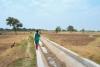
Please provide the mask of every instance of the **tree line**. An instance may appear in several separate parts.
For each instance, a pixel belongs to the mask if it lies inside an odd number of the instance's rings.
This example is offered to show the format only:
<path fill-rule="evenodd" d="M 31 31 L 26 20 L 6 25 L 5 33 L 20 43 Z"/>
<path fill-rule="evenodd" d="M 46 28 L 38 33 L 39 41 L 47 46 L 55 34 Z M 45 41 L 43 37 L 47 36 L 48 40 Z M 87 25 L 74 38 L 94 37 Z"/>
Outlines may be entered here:
<path fill-rule="evenodd" d="M 100 31 L 90 30 L 85 30 L 84 28 L 80 30 L 75 29 L 75 27 L 71 25 L 70 25 L 65 29 L 63 29 L 59 26 L 56 27 L 55 30 L 56 33 L 63 31 L 64 32 L 68 31 L 69 32 L 100 32 Z"/>
<path fill-rule="evenodd" d="M 63 29 L 59 26 L 56 27 L 55 32 L 57 33 L 63 31 L 76 32 L 77 32 L 77 29 L 74 28 L 74 26 L 70 25 L 65 29 Z M 82 32 L 86 31 L 84 30 L 83 28 Z"/>
<path fill-rule="evenodd" d="M 6 29 L 0 28 L 0 31 L 15 31 L 13 32 L 17 33 L 17 31 L 35 31 L 37 29 L 28 28 L 30 29 L 25 28 L 21 28 L 23 27 L 23 24 L 16 18 L 12 17 L 8 17 L 5 21 L 7 22 L 5 23 L 11 27 L 13 28 L 11 29 Z M 75 26 L 70 25 L 65 29 L 63 29 L 59 26 L 56 27 L 55 30 L 56 33 L 63 31 L 75 32 L 79 31 L 73 27 Z M 82 32 L 86 32 L 84 31 L 89 32 L 87 31 L 92 32 L 96 32 L 94 30 L 90 31 L 92 30 L 88 30 L 88 31 L 84 29 L 79 30 Z M 40 29 L 39 30 L 47 31 L 48 30 Z M 100 32 L 99 30 L 98 32 Z"/>
<path fill-rule="evenodd" d="M 29 28 L 19 28 L 21 29 L 17 29 L 17 31 L 35 31 L 37 29 Z M 15 31 L 12 29 L 4 28 L 0 28 L 0 31 L 9 31 L 7 32 L 11 31 Z"/>

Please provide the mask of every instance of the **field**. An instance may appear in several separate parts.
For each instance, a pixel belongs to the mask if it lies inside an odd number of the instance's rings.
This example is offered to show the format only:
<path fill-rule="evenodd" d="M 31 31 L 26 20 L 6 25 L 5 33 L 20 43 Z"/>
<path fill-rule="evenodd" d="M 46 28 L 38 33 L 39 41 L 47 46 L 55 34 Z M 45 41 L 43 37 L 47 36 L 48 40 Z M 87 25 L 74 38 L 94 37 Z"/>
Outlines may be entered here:
<path fill-rule="evenodd" d="M 77 32 L 79 33 L 73 32 L 74 33 L 69 32 L 65 33 L 58 33 L 50 32 L 48 33 L 44 33 L 42 34 L 55 42 L 59 43 L 61 46 L 65 46 L 64 47 L 69 49 L 77 53 L 82 56 L 90 59 L 100 64 L 100 33 L 85 33 Z"/>
<path fill-rule="evenodd" d="M 32 46 L 33 44 L 31 40 L 33 38 L 29 37 L 30 35 L 30 33 L 28 32 L 18 32 L 16 36 L 14 32 L 5 32 L 1 35 L 0 36 L 0 67 L 23 67 L 21 66 L 26 67 L 30 66 L 35 67 L 35 59 L 34 46 Z M 29 41 L 32 45 L 31 44 L 28 48 L 28 43 Z M 31 56 L 31 57 L 28 55 L 30 52 Z"/>
<path fill-rule="evenodd" d="M 13 33 L 6 33 L 2 35 L 0 35 L 0 54 L 11 47 L 12 43 L 13 45 L 15 41 L 16 44 L 14 45 L 18 45 L 19 42 L 20 44 L 20 42 L 28 37 L 28 33 L 24 33 L 26 34 L 22 33 L 24 34 L 20 33 L 17 35 L 16 35 Z"/>

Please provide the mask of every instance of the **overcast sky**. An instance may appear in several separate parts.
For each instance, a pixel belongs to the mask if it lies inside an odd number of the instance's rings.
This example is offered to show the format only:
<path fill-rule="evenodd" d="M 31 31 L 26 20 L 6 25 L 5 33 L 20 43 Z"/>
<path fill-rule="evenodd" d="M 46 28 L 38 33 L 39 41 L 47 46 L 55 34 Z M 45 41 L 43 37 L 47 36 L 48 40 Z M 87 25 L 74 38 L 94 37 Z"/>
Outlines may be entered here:
<path fill-rule="evenodd" d="M 100 30 L 100 0 L 0 0 L 0 29 L 1 27 L 5 28 L 9 28 L 10 27 L 5 24 L 5 19 L 10 16 L 10 17 L 14 17 L 19 19 L 24 25 L 24 27 L 33 28 L 38 28 L 49 29 L 53 29 L 57 26 L 62 26 L 60 27 L 65 28 L 69 25 L 71 25 L 75 26 L 75 28 L 79 29 L 83 28 L 87 29 L 91 29 Z"/>

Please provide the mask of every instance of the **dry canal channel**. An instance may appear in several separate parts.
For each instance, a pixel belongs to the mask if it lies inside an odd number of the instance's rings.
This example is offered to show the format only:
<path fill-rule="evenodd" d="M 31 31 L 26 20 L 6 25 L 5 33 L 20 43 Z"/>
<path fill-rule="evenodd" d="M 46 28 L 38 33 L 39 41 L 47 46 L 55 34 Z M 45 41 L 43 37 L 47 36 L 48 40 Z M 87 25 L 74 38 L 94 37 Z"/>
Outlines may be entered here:
<path fill-rule="evenodd" d="M 41 54 L 41 58 L 38 58 L 37 56 L 37 63 L 38 67 L 100 67 L 100 65 L 95 63 L 95 62 L 92 61 L 82 57 L 75 53 L 67 49 L 66 49 L 63 47 L 51 41 L 44 37 L 41 37 L 40 47 L 39 50 L 36 51 L 36 54 L 37 52 L 40 56 Z"/>
<path fill-rule="evenodd" d="M 48 67 L 65 67 L 65 64 L 58 59 L 55 54 L 54 55 L 42 41 L 41 43 L 41 47 L 40 45 L 41 49 L 42 54 L 43 52 L 43 56 L 44 56 L 47 63 Z"/>

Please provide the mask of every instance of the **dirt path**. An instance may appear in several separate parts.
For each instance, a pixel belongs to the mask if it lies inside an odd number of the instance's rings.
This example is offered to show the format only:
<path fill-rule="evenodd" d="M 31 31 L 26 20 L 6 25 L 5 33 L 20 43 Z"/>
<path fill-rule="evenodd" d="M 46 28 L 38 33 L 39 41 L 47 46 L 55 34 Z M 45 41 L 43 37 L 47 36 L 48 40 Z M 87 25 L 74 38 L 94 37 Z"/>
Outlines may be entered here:
<path fill-rule="evenodd" d="M 33 57 L 32 56 L 30 52 L 30 48 L 31 46 L 30 42 L 28 42 L 27 47 L 25 53 L 25 57 L 27 57 L 23 60 L 22 65 L 23 67 L 27 67 L 29 65 L 28 60 L 29 60 Z"/>
<path fill-rule="evenodd" d="M 29 55 L 30 59 L 32 55 L 31 56 L 30 49 L 31 45 L 29 41 L 27 47 L 26 51 L 26 55 Z"/>
<path fill-rule="evenodd" d="M 35 53 L 33 43 L 32 43 L 30 38 L 28 39 L 27 37 L 27 39 L 21 42 L 20 45 L 14 47 L 9 49 L 2 54 L 0 56 L 0 67 L 31 67 L 36 66 L 36 64 L 35 61 L 36 63 L 35 59 L 36 61 L 35 57 Z"/>

